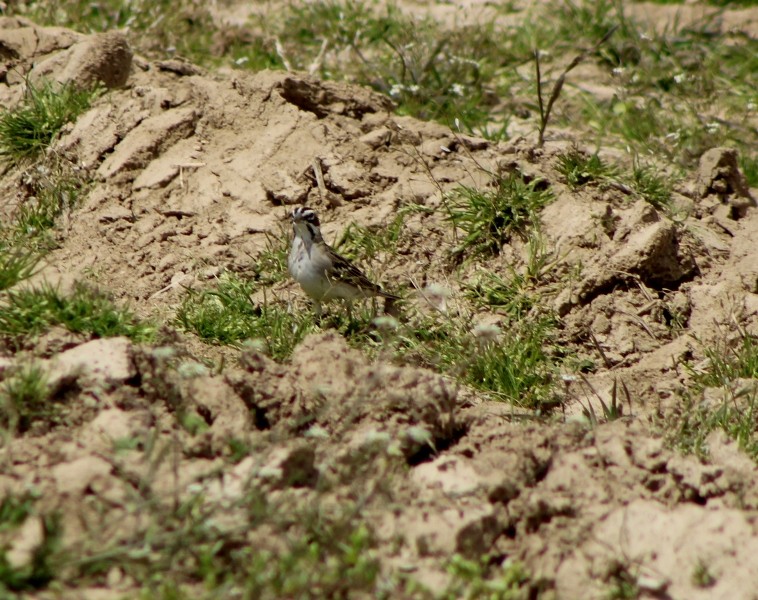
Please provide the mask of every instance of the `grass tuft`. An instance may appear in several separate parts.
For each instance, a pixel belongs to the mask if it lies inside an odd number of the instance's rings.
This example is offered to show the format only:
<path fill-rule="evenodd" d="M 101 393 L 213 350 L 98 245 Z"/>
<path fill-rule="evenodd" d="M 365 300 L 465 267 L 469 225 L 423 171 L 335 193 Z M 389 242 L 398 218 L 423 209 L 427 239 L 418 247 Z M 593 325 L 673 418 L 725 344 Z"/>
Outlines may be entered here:
<path fill-rule="evenodd" d="M 137 342 L 146 342 L 154 339 L 155 329 L 153 324 L 139 321 L 130 310 L 116 306 L 110 298 L 102 292 L 80 283 L 76 285 L 72 293 L 65 296 L 55 288 L 47 284 L 38 287 L 8 292 L 0 301 L 0 338 L 4 338 L 12 347 L 19 348 L 26 339 L 39 335 L 55 325 L 60 325 L 75 333 L 87 333 L 97 337 L 125 336 Z"/>
<path fill-rule="evenodd" d="M 257 305 L 250 299 L 256 288 L 256 283 L 238 278 L 232 275 L 224 275 L 215 288 L 201 291 L 189 291 L 177 313 L 177 323 L 184 329 L 194 333 L 204 340 L 220 344 L 239 345 L 246 341 L 261 342 L 264 350 L 275 359 L 280 360 L 288 357 L 294 348 L 314 327 L 310 315 L 295 316 L 276 303 Z"/>
<path fill-rule="evenodd" d="M 674 418 L 671 440 L 681 450 L 703 456 L 708 456 L 708 438 L 714 430 L 721 430 L 729 437 L 737 441 L 741 449 L 758 463 L 758 388 L 753 384 L 758 377 L 758 342 L 751 335 L 743 335 L 736 346 L 725 343 L 706 349 L 707 367 L 701 370 L 696 370 L 690 366 L 695 386 L 693 393 L 685 396 L 681 413 Z M 748 380 L 747 384 L 738 388 L 735 383 L 740 380 Z M 706 398 L 703 391 L 707 389 L 712 390 Z M 719 396 L 718 389 L 722 390 Z"/>
<path fill-rule="evenodd" d="M 558 157 L 558 164 L 557 169 L 566 179 L 566 183 L 571 189 L 575 189 L 591 183 L 600 183 L 616 175 L 616 169 L 605 163 L 596 153 L 589 156 L 573 147 L 569 152 L 562 154 Z"/>
<path fill-rule="evenodd" d="M 28 82 L 26 96 L 23 102 L 14 108 L 0 112 L 0 158 L 15 164 L 37 158 L 52 142 L 63 126 L 88 109 L 93 99 L 102 92 L 99 87 L 91 90 L 81 90 L 69 84 L 58 86 L 50 82 L 45 82 L 37 88 Z"/>
<path fill-rule="evenodd" d="M 455 254 L 484 255 L 498 255 L 503 244 L 509 241 L 514 234 L 525 236 L 527 229 L 538 224 L 538 212 L 552 200 L 552 195 L 543 181 L 538 179 L 528 180 L 520 173 L 510 173 L 496 181 L 493 189 L 482 191 L 472 187 L 462 186 L 447 200 L 448 220 L 466 235 L 455 250 Z"/>
<path fill-rule="evenodd" d="M 21 368 L 4 379 L 0 388 L 0 423 L 3 427 L 23 433 L 28 430 L 34 421 L 54 419 L 58 413 L 54 404 L 50 402 L 50 392 L 45 373 L 40 366 L 33 364 Z"/>

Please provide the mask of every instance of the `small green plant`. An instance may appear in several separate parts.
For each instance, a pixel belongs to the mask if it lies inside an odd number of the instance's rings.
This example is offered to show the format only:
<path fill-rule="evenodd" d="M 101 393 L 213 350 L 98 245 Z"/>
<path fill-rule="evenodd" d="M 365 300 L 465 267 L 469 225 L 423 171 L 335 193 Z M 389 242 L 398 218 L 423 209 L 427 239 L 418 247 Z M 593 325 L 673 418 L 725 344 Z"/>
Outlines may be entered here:
<path fill-rule="evenodd" d="M 466 235 L 455 250 L 456 254 L 468 253 L 475 256 L 499 254 L 501 248 L 514 234 L 524 236 L 528 228 L 536 226 L 538 219 L 538 212 L 552 200 L 552 194 L 541 179 L 528 180 L 519 173 L 513 172 L 497 179 L 492 189 L 482 191 L 471 187 L 461 186 L 447 201 L 448 220 Z"/>
<path fill-rule="evenodd" d="M 465 291 L 467 296 L 479 305 L 502 309 L 510 318 L 520 319 L 526 316 L 534 307 L 537 300 L 529 294 L 527 287 L 529 277 L 513 272 L 511 277 L 507 280 L 492 272 L 486 272 L 477 278 L 475 282 L 466 286 Z"/>
<path fill-rule="evenodd" d="M 288 276 L 288 257 L 290 246 L 290 240 L 283 226 L 279 231 L 277 235 L 267 234 L 266 247 L 256 258 L 254 267 L 255 279 L 263 285 L 270 285 L 283 280 Z"/>
<path fill-rule="evenodd" d="M 0 532 L 11 530 L 22 524 L 32 512 L 37 496 L 29 492 L 19 495 L 11 494 L 7 494 L 0 503 Z"/>
<path fill-rule="evenodd" d="M 50 391 L 45 373 L 38 365 L 32 364 L 21 368 L 3 381 L 0 390 L 0 424 L 4 427 L 23 433 L 28 430 L 33 421 L 48 421 L 55 418 L 59 411 L 50 398 Z"/>
<path fill-rule="evenodd" d="M 617 170 L 607 164 L 596 154 L 589 156 L 575 148 L 559 156 L 557 170 L 566 178 L 566 182 L 572 189 L 576 189 L 590 183 L 601 183 L 617 175 Z"/>
<path fill-rule="evenodd" d="M 11 565 L 7 559 L 5 549 L 0 549 L 0 593 L 5 597 L 13 597 L 10 592 L 27 592 L 44 588 L 55 579 L 59 561 L 58 557 L 62 532 L 61 519 L 58 514 L 50 514 L 42 518 L 43 539 L 39 546 L 35 549 L 28 564 L 18 567 Z"/>
<path fill-rule="evenodd" d="M 335 245 L 335 249 L 352 261 L 363 261 L 373 258 L 380 252 L 393 252 L 396 248 L 402 234 L 405 212 L 401 211 L 389 225 L 374 230 L 352 222 L 343 232 L 342 235 Z"/>
<path fill-rule="evenodd" d="M 481 327 L 474 330 L 474 347 L 462 355 L 469 358 L 458 364 L 464 368 L 464 380 L 476 388 L 489 393 L 496 399 L 508 401 L 515 405 L 532 410 L 549 411 L 557 405 L 554 395 L 554 361 L 548 353 L 552 323 L 546 320 L 535 320 L 526 319 L 511 324 L 507 331 L 501 332 L 491 327 Z"/>
<path fill-rule="evenodd" d="M 65 295 L 47 283 L 39 287 L 8 291 L 4 297 L 0 297 L 0 337 L 4 338 L 14 347 L 20 347 L 26 338 L 42 333 L 55 325 L 60 325 L 76 333 L 87 333 L 97 337 L 125 336 L 137 342 L 144 342 L 152 340 L 155 334 L 155 327 L 151 323 L 139 321 L 130 310 L 116 306 L 106 294 L 79 282 L 70 294 Z"/>
<path fill-rule="evenodd" d="M 693 585 L 699 588 L 706 588 L 711 587 L 716 583 L 717 579 L 711 572 L 706 563 L 702 560 L 698 560 L 697 564 L 696 564 L 691 577 Z"/>
<path fill-rule="evenodd" d="M 736 346 L 725 342 L 706 349 L 707 368 L 697 370 L 688 364 L 695 386 L 691 393 L 685 395 L 681 412 L 673 418 L 673 423 L 669 424 L 670 441 L 685 452 L 693 452 L 701 456 L 708 456 L 708 437 L 715 430 L 721 430 L 729 437 L 737 441 L 741 449 L 758 462 L 758 390 L 750 384 L 735 388 L 737 380 L 758 380 L 758 344 L 754 337 L 744 333 Z M 707 402 L 700 398 L 705 388 L 722 388 L 722 393 Z"/>
<path fill-rule="evenodd" d="M 39 254 L 19 246 L 14 247 L 0 242 L 0 292 L 14 286 L 15 284 L 28 278 L 33 274 L 40 259 Z"/>
<path fill-rule="evenodd" d="M 255 282 L 243 280 L 231 275 L 225 275 L 219 281 L 215 289 L 200 291 L 189 291 L 177 313 L 177 322 L 183 329 L 193 332 L 206 341 L 231 345 L 239 345 L 248 340 L 262 342 L 262 346 L 273 358 L 280 360 L 288 357 L 296 345 L 314 327 L 308 313 L 296 317 L 281 305 L 274 303 L 255 304 L 250 298 L 256 289 Z"/>
<path fill-rule="evenodd" d="M 668 208 L 671 202 L 672 182 L 660 174 L 652 167 L 635 164 L 632 176 L 632 184 L 635 191 L 643 197 L 646 201 L 659 210 Z"/>
<path fill-rule="evenodd" d="M 88 109 L 92 101 L 100 92 L 99 88 L 92 90 L 81 90 L 69 84 L 57 86 L 47 81 L 37 88 L 27 81 L 27 94 L 23 102 L 15 108 L 0 112 L 0 158 L 15 163 L 26 161 L 36 158 L 48 147 L 64 125 Z"/>
<path fill-rule="evenodd" d="M 726 343 L 706 348 L 705 353 L 709 365 L 703 372 L 693 372 L 696 383 L 704 387 L 713 387 L 728 386 L 737 378 L 758 378 L 758 340 L 750 334 L 743 334 L 736 346 Z"/>
<path fill-rule="evenodd" d="M 452 600 L 462 598 L 470 600 L 490 598 L 500 600 L 526 600 L 529 596 L 528 582 L 529 576 L 522 565 L 516 561 L 508 560 L 498 567 L 487 565 L 488 557 L 484 556 L 479 561 L 468 559 L 456 553 L 450 560 L 447 567 L 447 571 L 451 576 L 451 580 L 444 592 L 438 596 L 439 600 Z"/>

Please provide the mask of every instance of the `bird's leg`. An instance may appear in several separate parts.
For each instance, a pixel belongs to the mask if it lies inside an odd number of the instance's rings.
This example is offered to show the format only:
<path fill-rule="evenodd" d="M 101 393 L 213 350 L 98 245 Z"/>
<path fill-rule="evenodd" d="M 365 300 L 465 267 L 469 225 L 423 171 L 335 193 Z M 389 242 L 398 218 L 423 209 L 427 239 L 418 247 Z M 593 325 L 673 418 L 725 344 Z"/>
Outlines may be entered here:
<path fill-rule="evenodd" d="M 313 308 L 314 316 L 316 323 L 320 323 L 322 315 L 322 303 L 316 300 L 313 300 L 312 306 Z"/>

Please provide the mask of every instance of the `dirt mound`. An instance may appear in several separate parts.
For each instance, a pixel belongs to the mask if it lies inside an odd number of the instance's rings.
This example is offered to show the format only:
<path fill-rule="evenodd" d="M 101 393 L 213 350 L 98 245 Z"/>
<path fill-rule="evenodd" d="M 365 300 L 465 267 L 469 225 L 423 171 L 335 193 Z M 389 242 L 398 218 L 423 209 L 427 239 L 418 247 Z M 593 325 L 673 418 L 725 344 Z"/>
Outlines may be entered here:
<path fill-rule="evenodd" d="M 33 489 L 40 514 L 54 510 L 62 519 L 66 552 L 89 557 L 124 546 L 135 552 L 156 526 L 143 512 L 159 516 L 192 502 L 230 542 L 224 552 L 253 544 L 278 553 L 286 533 L 304 526 L 295 519 L 273 532 L 253 518 L 249 495 L 258 493 L 285 515 L 317 503 L 326 513 L 349 504 L 372 529 L 384 576 L 406 573 L 434 592 L 443 592 L 453 579 L 445 563 L 452 555 L 499 564 L 518 559 L 531 573 L 530 594 L 565 598 L 598 597 L 614 586 L 633 585 L 639 597 L 739 598 L 757 582 L 758 467 L 721 434 L 712 434 L 706 463 L 668 447 L 661 422 L 692 375 L 680 366 L 684 358 L 702 360 L 703 349 L 738 312 L 740 326 L 753 332 L 758 324 L 758 210 L 731 150 L 715 149 L 704 155 L 699 172 L 676 188 L 674 213 L 657 208 L 623 185 L 571 187 L 556 162 L 571 148 L 560 140 L 535 148 L 536 133 L 504 143 L 458 134 L 443 126 L 394 115 L 388 99 L 366 89 L 285 72 L 214 74 L 136 59 L 122 36 L 89 37 L 6 18 L 0 23 L 0 48 L 19 72 L 54 73 L 83 85 L 107 71 L 108 92 L 62 134 L 53 149 L 92 177 L 93 183 L 82 203 L 71 211 L 33 283 L 95 281 L 143 315 L 161 315 L 168 322 L 189 288 L 202 288 L 224 271 L 254 276 L 261 251 L 282 233 L 290 206 L 306 204 L 320 208 L 330 241 L 351 222 L 378 230 L 387 226 L 404 206 L 413 205 L 395 255 L 379 250 L 380 276 L 392 278 L 422 305 L 429 285 L 440 285 L 459 297 L 477 271 L 505 274 L 524 271 L 530 260 L 530 244 L 517 236 L 475 267 L 461 263 L 443 203 L 459 185 L 488 188 L 497 174 L 517 173 L 550 189 L 555 199 L 541 212 L 541 229 L 554 268 L 543 297 L 561 319 L 560 342 L 580 359 L 597 362 L 577 380 L 567 376 L 562 418 L 522 423 L 508 406 L 489 401 L 436 372 L 367 357 L 332 330 L 307 337 L 284 364 L 249 346 L 239 351 L 202 346 L 191 335 L 165 333 L 165 345 L 149 348 L 120 337 L 88 341 L 57 330 L 0 363 L 0 377 L 34 356 L 48 375 L 54 400 L 68 406 L 56 423 L 35 424 L 3 447 L 2 494 L 21 496 Z M 49 524 L 34 516 L 12 535 L 0 534 L 12 567 L 28 565 Z M 634 402 L 622 420 L 590 426 L 583 416 L 614 401 L 623 387 Z M 3 214 L 11 215 L 24 202 L 23 169 L 8 170 L 2 184 Z M 141 582 L 115 567 L 105 579 L 119 595 L 137 593 Z M 22 79 L 7 69 L 0 96 L 9 106 L 22 98 Z M 299 303 L 299 290 L 286 279 L 267 290 L 279 300 Z M 502 314 L 481 310 L 475 319 L 508 325 Z M 214 371 L 200 362 L 231 359 Z M 73 579 L 65 592 L 85 598 Z M 707 565 L 708 587 L 697 583 Z"/>

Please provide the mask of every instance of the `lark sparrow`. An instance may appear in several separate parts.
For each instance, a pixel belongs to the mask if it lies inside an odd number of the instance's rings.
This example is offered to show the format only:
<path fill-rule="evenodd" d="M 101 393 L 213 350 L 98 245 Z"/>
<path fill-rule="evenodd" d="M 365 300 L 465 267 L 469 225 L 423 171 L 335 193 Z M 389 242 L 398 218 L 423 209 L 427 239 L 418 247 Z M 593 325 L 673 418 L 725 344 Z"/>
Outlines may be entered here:
<path fill-rule="evenodd" d="M 345 299 L 349 310 L 352 300 L 378 296 L 392 301 L 400 298 L 383 291 L 380 287 L 369 280 L 363 272 L 329 246 L 322 237 L 319 218 L 313 209 L 306 207 L 298 207 L 291 214 L 294 231 L 294 237 L 288 260 L 288 271 L 313 301 L 314 310 L 317 316 L 321 316 L 321 306 L 323 302 L 335 299 Z"/>

